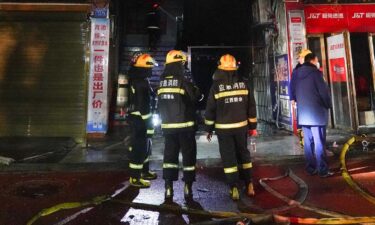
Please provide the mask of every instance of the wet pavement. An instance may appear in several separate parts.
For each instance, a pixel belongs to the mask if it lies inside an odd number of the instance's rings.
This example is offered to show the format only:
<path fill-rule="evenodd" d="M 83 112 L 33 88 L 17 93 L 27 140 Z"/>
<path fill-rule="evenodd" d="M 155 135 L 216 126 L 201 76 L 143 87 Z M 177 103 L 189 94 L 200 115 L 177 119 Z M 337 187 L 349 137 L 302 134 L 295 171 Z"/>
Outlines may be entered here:
<path fill-rule="evenodd" d="M 161 178 L 161 169 L 156 170 L 160 178 L 153 181 L 150 189 L 137 189 L 128 186 L 128 175 L 126 171 L 46 172 L 33 173 L 17 172 L 0 174 L 0 202 L 4 203 L 0 212 L 0 224 L 23 225 L 42 210 L 65 202 L 83 202 L 93 199 L 98 196 L 113 195 L 113 201 L 107 201 L 103 203 L 63 210 L 38 218 L 34 224 L 115 224 L 148 225 L 197 224 L 214 220 L 207 216 L 190 215 L 185 213 L 174 213 L 161 207 L 157 209 L 146 207 L 140 207 L 130 205 L 136 203 L 149 204 L 153 206 L 166 205 L 177 210 L 182 207 L 208 211 L 238 212 L 264 214 L 275 214 L 287 216 L 310 217 L 328 217 L 317 212 L 290 205 L 271 194 L 261 184 L 260 179 L 273 178 L 284 175 L 289 169 L 305 184 L 308 190 L 301 204 L 347 216 L 375 216 L 375 205 L 365 199 L 347 185 L 341 176 L 338 162 L 336 157 L 330 157 L 331 168 L 336 172 L 334 176 L 329 178 L 321 178 L 317 176 L 309 176 L 304 171 L 302 162 L 289 161 L 285 160 L 277 165 L 271 164 L 255 163 L 254 170 L 254 181 L 256 196 L 251 199 L 241 192 L 241 201 L 235 202 L 230 199 L 222 168 L 217 166 L 205 167 L 198 167 L 197 174 L 197 182 L 193 185 L 194 197 L 193 201 L 185 201 L 183 194 L 183 181 L 174 182 L 174 194 L 173 202 L 164 202 L 164 184 Z M 363 153 L 351 154 L 347 163 L 350 172 L 355 181 L 371 194 L 375 196 L 375 174 L 374 153 L 369 153 L 364 157 Z M 265 181 L 266 184 L 284 196 L 296 200 L 301 196 L 301 184 L 287 176 L 279 179 Z M 125 205 L 114 200 L 125 201 Z M 275 224 L 269 221 L 264 224 Z M 224 224 L 236 224 L 232 222 Z"/>
<path fill-rule="evenodd" d="M 61 210 L 39 218 L 32 224 L 124 224 L 133 225 L 144 224 L 148 225 L 199 224 L 237 224 L 233 222 L 219 222 L 218 218 L 211 218 L 206 212 L 235 213 L 275 214 L 286 216 L 322 218 L 328 216 L 322 212 L 343 216 L 375 216 L 375 205 L 364 198 L 349 186 L 341 176 L 339 156 L 341 148 L 351 134 L 332 130 L 328 131 L 328 148 L 334 152 L 329 158 L 330 164 L 336 175 L 324 179 L 317 176 L 309 176 L 304 171 L 303 152 L 299 145 L 297 137 L 288 132 L 280 130 L 274 130 L 267 135 L 261 135 L 256 140 L 256 150 L 251 152 L 254 163 L 254 182 L 256 194 L 255 198 L 250 198 L 241 193 L 241 200 L 235 203 L 230 199 L 225 181 L 216 138 L 209 144 L 202 133 L 197 133 L 198 154 L 197 171 L 197 182 L 193 185 L 194 197 L 193 201 L 185 201 L 183 194 L 183 181 L 175 182 L 175 194 L 173 202 L 164 202 L 164 186 L 161 167 L 163 151 L 163 138 L 157 134 L 153 140 L 153 153 L 151 157 L 151 167 L 158 173 L 159 178 L 152 182 L 151 188 L 139 190 L 128 186 L 127 158 L 121 136 L 113 136 L 103 140 L 90 140 L 89 146 L 80 146 L 68 139 L 39 140 L 23 139 L 24 145 L 17 145 L 17 139 L 8 140 L 0 145 L 0 156 L 11 157 L 17 160 L 9 165 L 0 165 L 0 200 L 3 204 L 0 213 L 0 224 L 13 225 L 24 224 L 44 209 L 66 202 L 86 202 L 95 199 L 99 196 L 113 196 L 111 200 L 91 204 L 70 209 Z M 375 155 L 373 146 L 365 152 L 360 144 L 354 146 L 347 156 L 348 171 L 361 188 L 373 196 L 375 195 Z M 290 200 L 280 199 L 270 192 L 270 188 Z M 185 211 L 189 209 L 199 210 L 191 214 Z M 270 219 L 262 224 L 274 224 Z M 37 156 L 30 161 L 21 159 Z M 22 151 L 16 151 L 20 146 L 24 146 Z M 48 155 L 51 149 L 57 153 Z M 196 213 L 204 212 L 205 217 Z"/>

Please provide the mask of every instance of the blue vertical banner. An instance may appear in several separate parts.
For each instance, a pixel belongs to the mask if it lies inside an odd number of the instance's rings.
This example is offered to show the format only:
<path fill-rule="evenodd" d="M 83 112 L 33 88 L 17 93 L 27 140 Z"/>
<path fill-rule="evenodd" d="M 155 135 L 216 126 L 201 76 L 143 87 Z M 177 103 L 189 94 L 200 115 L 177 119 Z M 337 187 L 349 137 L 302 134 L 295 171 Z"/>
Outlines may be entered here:
<path fill-rule="evenodd" d="M 285 55 L 280 55 L 275 57 L 275 67 L 273 71 L 273 79 L 271 83 L 271 88 L 273 108 L 273 116 L 275 120 L 287 130 L 293 131 L 292 109 L 290 100 L 289 91 L 290 78 L 289 73 L 288 54 L 283 54 Z"/>

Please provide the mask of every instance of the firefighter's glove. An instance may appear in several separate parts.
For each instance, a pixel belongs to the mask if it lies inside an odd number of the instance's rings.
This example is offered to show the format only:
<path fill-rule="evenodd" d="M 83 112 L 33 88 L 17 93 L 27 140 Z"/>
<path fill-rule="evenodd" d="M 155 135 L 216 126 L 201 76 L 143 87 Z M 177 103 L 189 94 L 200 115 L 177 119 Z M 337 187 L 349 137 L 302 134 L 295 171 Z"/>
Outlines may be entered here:
<path fill-rule="evenodd" d="M 251 136 L 257 136 L 257 130 L 255 129 L 251 129 L 253 130 L 248 130 L 248 135 Z"/>

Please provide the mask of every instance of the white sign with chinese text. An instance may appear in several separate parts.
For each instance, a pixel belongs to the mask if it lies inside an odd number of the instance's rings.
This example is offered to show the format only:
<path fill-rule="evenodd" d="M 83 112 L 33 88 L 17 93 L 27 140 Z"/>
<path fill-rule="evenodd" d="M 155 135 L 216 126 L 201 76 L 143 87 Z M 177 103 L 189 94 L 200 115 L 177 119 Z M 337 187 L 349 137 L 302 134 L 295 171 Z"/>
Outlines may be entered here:
<path fill-rule="evenodd" d="M 99 18 L 91 18 L 91 32 L 90 55 L 90 69 L 89 84 L 88 107 L 88 114 L 87 133 L 106 133 L 108 126 L 108 73 L 109 44 L 109 19 Z"/>
<path fill-rule="evenodd" d="M 290 49 L 291 65 L 294 69 L 298 62 L 298 55 L 301 50 L 307 46 L 305 35 L 305 31 L 304 14 L 303 10 L 291 10 L 293 11 L 289 11 L 288 18 L 289 35 L 290 43 Z"/>

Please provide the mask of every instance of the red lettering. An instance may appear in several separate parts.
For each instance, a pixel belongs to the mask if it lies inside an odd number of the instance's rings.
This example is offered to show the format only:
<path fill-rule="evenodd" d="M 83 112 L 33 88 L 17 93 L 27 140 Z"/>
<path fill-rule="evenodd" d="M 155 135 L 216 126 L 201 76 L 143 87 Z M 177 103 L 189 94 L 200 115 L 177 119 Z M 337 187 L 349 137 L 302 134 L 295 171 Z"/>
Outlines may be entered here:
<path fill-rule="evenodd" d="M 103 65 L 94 65 L 94 72 L 103 72 L 104 70 Z"/>
<path fill-rule="evenodd" d="M 102 106 L 103 102 L 100 100 L 94 100 L 92 103 L 92 107 L 95 108 L 102 108 Z"/>
<path fill-rule="evenodd" d="M 101 73 L 94 73 L 93 80 L 96 81 L 103 81 L 103 74 Z"/>
<path fill-rule="evenodd" d="M 301 23 L 302 22 L 302 18 L 300 17 L 292 17 L 291 20 L 292 23 Z"/>
<path fill-rule="evenodd" d="M 104 57 L 100 55 L 96 55 L 95 57 L 94 55 L 94 63 L 103 64 L 104 58 Z"/>

